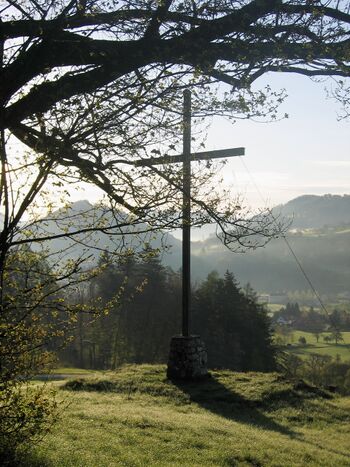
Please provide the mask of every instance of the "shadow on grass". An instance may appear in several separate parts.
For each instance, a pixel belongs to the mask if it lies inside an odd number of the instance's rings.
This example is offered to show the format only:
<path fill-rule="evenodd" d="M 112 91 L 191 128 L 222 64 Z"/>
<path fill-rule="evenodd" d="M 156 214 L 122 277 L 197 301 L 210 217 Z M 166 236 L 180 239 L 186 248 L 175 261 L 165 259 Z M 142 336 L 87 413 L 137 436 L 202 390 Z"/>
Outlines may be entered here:
<path fill-rule="evenodd" d="M 45 459 L 37 457 L 32 453 L 27 451 L 27 452 L 14 455 L 9 455 L 5 457 L 0 458 L 0 465 L 3 467 L 49 467 L 50 463 L 47 463 Z"/>
<path fill-rule="evenodd" d="M 278 377 L 272 381 L 263 379 L 255 381 L 251 376 L 244 377 L 243 385 L 239 381 L 243 379 L 231 377 L 231 383 L 237 385 L 237 389 L 225 385 L 215 374 L 203 381 L 189 382 L 165 379 L 163 367 L 156 370 L 152 369 L 142 373 L 140 371 L 124 373 L 120 372 L 113 377 L 102 379 L 98 378 L 78 379 L 67 381 L 60 389 L 75 391 L 84 391 L 120 393 L 132 398 L 134 394 L 146 394 L 150 396 L 163 397 L 175 404 L 179 405 L 193 402 L 213 413 L 234 421 L 256 426 L 265 430 L 271 430 L 295 439 L 302 439 L 301 435 L 285 423 L 279 423 L 273 417 L 273 413 L 281 409 L 295 408 L 295 422 L 301 424 L 313 422 L 313 417 L 309 413 L 310 406 L 309 401 L 320 399 L 329 399 L 333 396 L 321 389 L 310 385 L 303 381 L 292 383 L 284 380 L 279 382 Z M 247 390 L 251 383 L 258 389 Z"/>
<path fill-rule="evenodd" d="M 213 413 L 234 421 L 254 425 L 260 428 L 277 432 L 295 438 L 299 435 L 289 428 L 277 423 L 272 419 L 263 414 L 258 408 L 259 404 L 263 403 L 263 401 L 259 402 L 246 398 L 239 394 L 229 389 L 217 380 L 214 376 L 210 376 L 208 379 L 198 382 L 186 382 L 175 380 L 171 381 L 181 391 L 188 396 L 189 400 L 196 403 L 203 408 Z"/>

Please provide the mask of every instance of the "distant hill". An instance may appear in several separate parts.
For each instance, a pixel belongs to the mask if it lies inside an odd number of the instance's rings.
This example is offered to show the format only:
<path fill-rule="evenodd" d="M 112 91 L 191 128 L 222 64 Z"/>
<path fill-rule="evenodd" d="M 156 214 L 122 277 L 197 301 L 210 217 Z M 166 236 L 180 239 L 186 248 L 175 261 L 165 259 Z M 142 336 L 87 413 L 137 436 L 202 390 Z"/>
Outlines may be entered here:
<path fill-rule="evenodd" d="M 335 195 L 314 196 L 305 194 L 273 209 L 274 216 L 278 214 L 291 221 L 290 231 L 288 235 L 289 242 L 303 267 L 320 293 L 329 295 L 350 292 L 350 195 L 339 196 Z M 288 247 L 283 239 L 272 240 L 266 247 L 240 254 L 230 252 L 222 245 L 214 234 L 202 241 L 192 243 L 192 275 L 194 280 L 203 279 L 211 270 L 215 269 L 220 273 L 224 273 L 227 269 L 231 270 L 242 284 L 249 282 L 260 292 L 276 293 L 283 291 L 295 291 L 308 290 L 309 286 L 297 265 Z M 180 258 L 168 256 L 164 259 L 173 267 L 180 267 Z"/>
<path fill-rule="evenodd" d="M 306 271 L 321 294 L 336 294 L 350 291 L 350 195 L 338 196 L 334 195 L 316 196 L 305 195 L 295 199 L 274 209 L 274 213 L 281 212 L 283 216 L 294 220 L 291 227 L 298 230 L 288 234 L 290 243 Z M 209 272 L 215 269 L 220 273 L 231 270 L 242 284 L 250 282 L 254 288 L 260 292 L 275 293 L 273 292 L 305 290 L 309 288 L 287 246 L 282 239 L 272 240 L 266 247 L 242 254 L 232 253 L 226 249 L 214 234 L 202 241 L 192 242 L 192 277 L 194 282 L 205 278 Z M 98 223 L 103 217 L 106 228 L 115 222 L 110 213 L 101 207 L 96 208 L 86 201 L 80 201 L 72 204 L 67 211 L 58 210 L 50 219 L 44 219 L 38 233 L 42 235 L 53 233 L 71 232 L 78 227 L 83 228 Z M 79 237 L 58 239 L 50 241 L 48 246 L 51 251 L 62 251 L 65 258 L 77 259 L 83 254 L 90 257 L 91 262 L 96 262 L 104 248 L 117 249 L 122 239 L 120 235 L 111 235 L 112 231 L 107 230 L 107 233 L 97 232 L 81 234 Z M 181 241 L 170 234 L 164 235 L 160 234 L 144 235 L 138 240 L 132 235 L 127 235 L 127 245 L 139 249 L 144 241 L 150 242 L 154 248 L 164 245 L 170 250 L 162 252 L 161 256 L 164 264 L 178 270 L 181 266 Z M 132 229 L 126 228 L 123 232 L 132 233 Z"/>
<path fill-rule="evenodd" d="M 193 277 L 197 279 L 203 279 L 209 271 L 215 269 L 220 273 L 224 273 L 227 269 L 233 272 L 239 281 L 243 284 L 250 282 L 254 288 L 260 292 L 272 293 L 298 291 L 306 290 L 310 288 L 291 253 L 283 239 L 272 240 L 263 248 L 240 254 L 229 252 L 214 236 L 202 242 L 195 242 L 192 247 L 193 258 L 192 263 Z M 334 228 L 326 230 L 318 230 L 288 234 L 288 240 L 303 267 L 320 293 L 328 295 L 342 293 L 350 290 L 350 228 Z"/>
<path fill-rule="evenodd" d="M 303 195 L 292 200 L 283 205 L 279 205 L 273 209 L 275 215 L 279 213 L 292 221 L 292 228 L 304 229 L 305 228 L 312 228 L 316 229 L 328 226 L 339 226 L 350 225 L 350 195 L 334 195 L 328 194 L 323 196 L 311 195 Z"/>
<path fill-rule="evenodd" d="M 122 212 L 111 212 L 108 208 L 101 206 L 95 206 L 84 199 L 73 203 L 66 208 L 59 209 L 43 219 L 30 230 L 36 231 L 36 237 L 58 236 L 58 238 L 46 241 L 44 245 L 49 251 L 55 253 L 51 260 L 56 262 L 60 259 L 77 259 L 83 257 L 89 257 L 89 263 L 96 263 L 103 250 L 118 251 L 122 248 L 133 248 L 139 251 L 145 243 L 150 243 L 153 248 L 162 248 L 166 239 L 166 246 L 172 249 L 170 254 L 178 252 L 181 247 L 181 242 L 169 234 L 167 235 L 161 233 L 155 234 L 153 232 L 138 234 L 139 231 L 145 231 L 148 226 L 144 224 L 115 228 L 115 224 L 122 224 L 127 222 L 126 214 Z M 35 250 L 40 248 L 39 244 L 34 243 L 30 246 Z M 72 234 L 77 231 L 82 231 L 77 235 Z M 91 227 L 98 229 L 90 232 Z"/>

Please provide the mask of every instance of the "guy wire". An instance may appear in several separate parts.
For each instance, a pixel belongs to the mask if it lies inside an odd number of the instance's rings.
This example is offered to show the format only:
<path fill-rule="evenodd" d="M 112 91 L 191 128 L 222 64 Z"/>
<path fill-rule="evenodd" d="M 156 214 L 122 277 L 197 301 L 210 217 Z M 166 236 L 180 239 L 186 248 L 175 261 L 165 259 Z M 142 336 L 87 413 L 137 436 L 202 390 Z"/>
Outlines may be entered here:
<path fill-rule="evenodd" d="M 323 301 L 320 295 L 314 285 L 309 276 L 303 267 L 298 257 L 292 247 L 285 234 L 280 235 L 283 239 L 303 276 L 309 285 L 316 298 L 320 305 L 322 310 L 324 311 L 330 323 L 335 330 L 339 331 L 338 327 L 334 323 L 333 319 Z M 240 161 L 248 174 L 251 180 L 251 181 L 260 197 L 263 202 L 266 202 L 254 178 L 243 159 L 240 155 L 239 157 Z M 277 221 L 275 217 L 271 212 L 271 216 L 273 221 L 277 226 Z"/>

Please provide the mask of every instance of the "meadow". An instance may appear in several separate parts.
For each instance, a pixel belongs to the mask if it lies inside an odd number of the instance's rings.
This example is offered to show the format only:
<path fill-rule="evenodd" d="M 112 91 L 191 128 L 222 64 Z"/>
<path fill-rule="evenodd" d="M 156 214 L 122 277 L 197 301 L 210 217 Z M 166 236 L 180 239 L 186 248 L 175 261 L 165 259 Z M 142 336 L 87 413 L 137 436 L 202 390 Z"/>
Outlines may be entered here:
<path fill-rule="evenodd" d="M 350 332 L 342 332 L 343 340 L 337 344 L 325 342 L 323 341 L 323 337 L 329 333 L 321 333 L 318 343 L 315 336 L 311 333 L 300 331 L 293 331 L 290 341 L 292 346 L 287 347 L 288 352 L 290 352 L 303 358 L 307 358 L 311 354 L 328 355 L 335 359 L 339 356 L 342 361 L 350 361 Z M 298 339 L 303 336 L 306 340 L 306 345 L 298 345 Z"/>
<path fill-rule="evenodd" d="M 175 383 L 166 379 L 164 365 L 143 365 L 139 366 L 126 366 L 115 372 L 87 375 L 49 383 L 57 388 L 57 397 L 61 402 L 61 417 L 49 435 L 36 446 L 23 462 L 22 466 L 53 467 L 169 466 L 332 466 L 350 466 L 350 398 L 334 395 L 300 382 L 290 382 L 277 373 L 237 373 L 229 371 L 213 371 L 210 378 L 204 381 L 188 383 Z"/>

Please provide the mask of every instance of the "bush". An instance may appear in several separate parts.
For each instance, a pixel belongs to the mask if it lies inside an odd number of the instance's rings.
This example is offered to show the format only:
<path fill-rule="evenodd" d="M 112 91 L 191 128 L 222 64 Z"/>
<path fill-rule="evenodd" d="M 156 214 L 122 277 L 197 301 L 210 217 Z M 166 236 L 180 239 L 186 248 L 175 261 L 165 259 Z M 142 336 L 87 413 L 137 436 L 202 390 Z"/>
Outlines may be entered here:
<path fill-rule="evenodd" d="M 324 375 L 324 384 L 334 386 L 337 390 L 339 392 L 343 394 L 350 394 L 350 362 L 333 361 L 326 365 L 323 373 Z"/>
<path fill-rule="evenodd" d="M 28 381 L 35 375 L 47 370 L 54 361 L 53 349 L 63 344 L 70 333 L 71 324 L 75 322 L 77 313 L 82 309 L 80 305 L 71 304 L 63 295 L 63 287 L 67 288 L 70 284 L 70 276 L 76 274 L 74 266 L 68 265 L 59 276 L 46 260 L 45 253 L 36 253 L 24 246 L 6 253 L 6 261 L 0 262 L 0 328 L 1 332 L 0 353 L 0 455 L 2 459 L 13 457 L 18 449 L 26 449 L 36 438 L 45 434 L 54 420 L 56 412 L 56 403 L 46 386 L 35 387 Z M 65 282 L 64 287 L 59 283 L 63 278 Z"/>
<path fill-rule="evenodd" d="M 57 404 L 53 392 L 48 390 L 46 386 L 34 387 L 29 383 L 25 383 L 17 385 L 8 386 L 1 392 L 0 397 L 1 420 L 0 429 L 0 461 L 2 465 L 8 465 L 16 461 L 19 446 L 23 451 L 37 441 L 50 430 L 51 426 L 57 415 Z"/>

